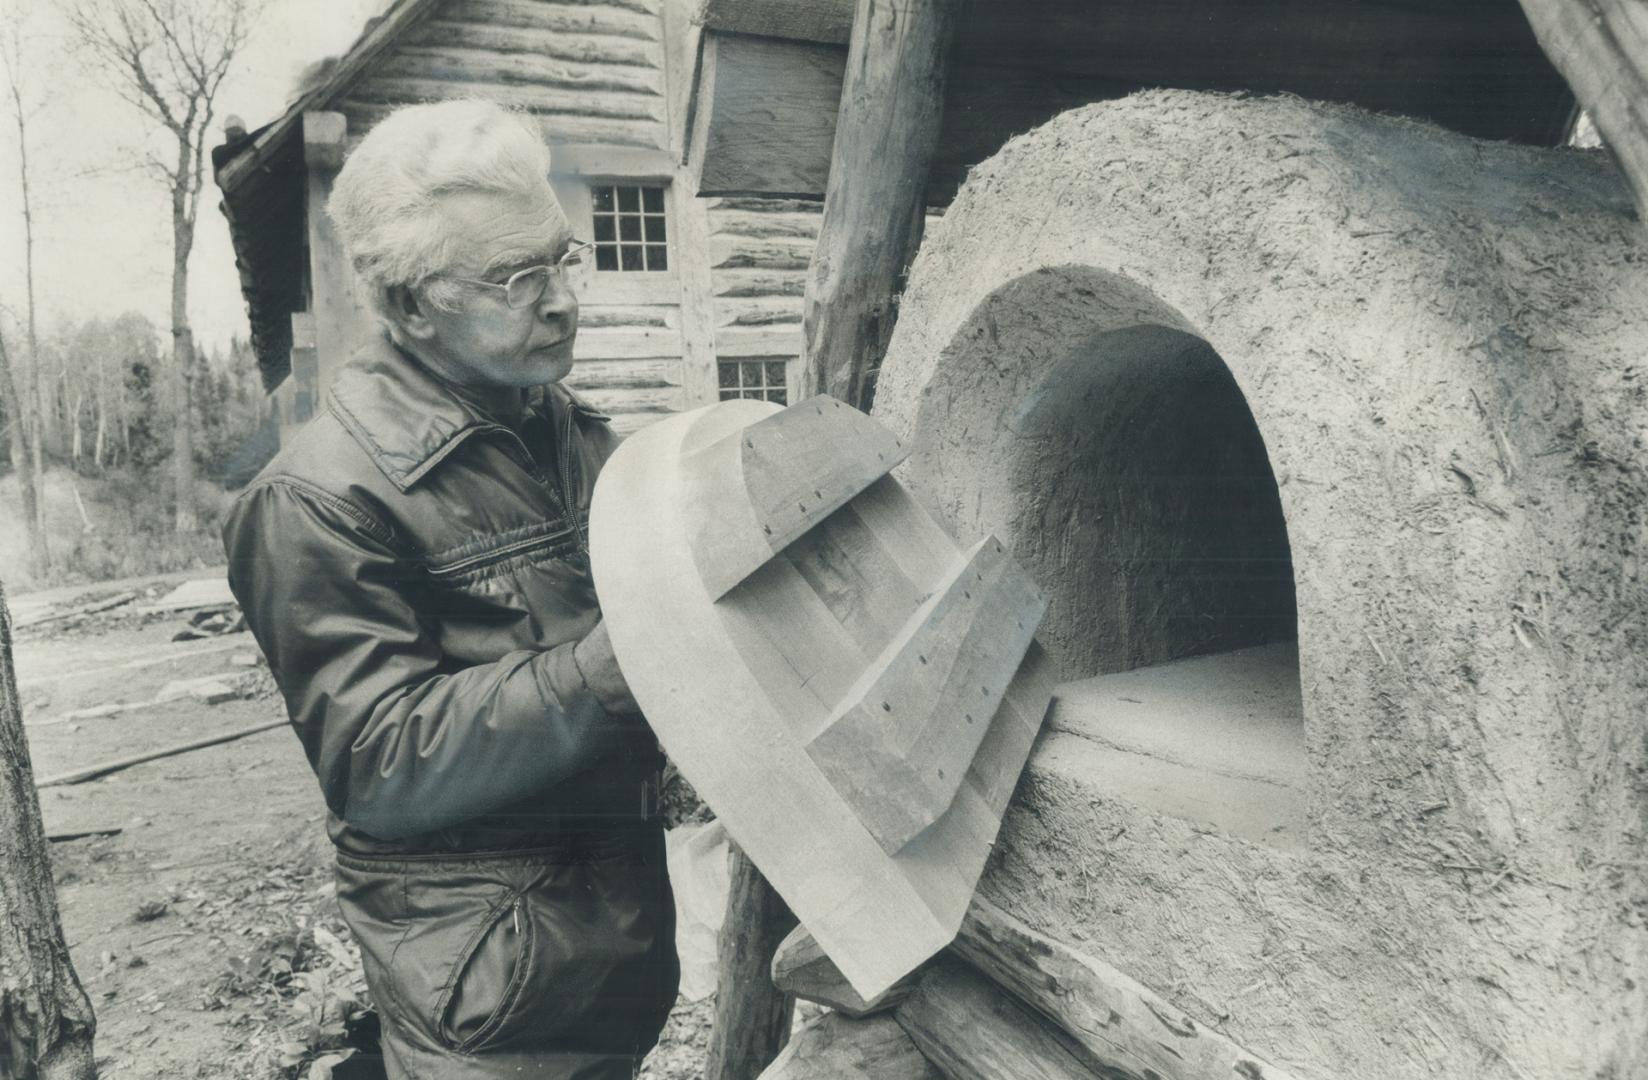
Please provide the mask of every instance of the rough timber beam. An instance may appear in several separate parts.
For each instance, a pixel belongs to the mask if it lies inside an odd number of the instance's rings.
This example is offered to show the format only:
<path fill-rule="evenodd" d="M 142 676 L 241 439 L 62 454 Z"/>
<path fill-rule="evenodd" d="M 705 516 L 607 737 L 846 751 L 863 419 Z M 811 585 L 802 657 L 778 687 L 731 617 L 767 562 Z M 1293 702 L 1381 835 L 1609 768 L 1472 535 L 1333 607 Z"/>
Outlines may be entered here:
<path fill-rule="evenodd" d="M 942 1075 L 929 1063 L 898 1024 L 888 1016 L 859 1021 L 828 1014 L 801 1031 L 768 1069 L 761 1074 L 760 1080 L 943 1080 Z"/>
<path fill-rule="evenodd" d="M 1620 164 L 1631 187 L 1640 219 L 1648 222 L 1648 103 L 1648 23 L 1640 0 L 1521 0 L 1521 4 L 1545 53 L 1572 88 L 1582 108 L 1588 112 Z"/>
<path fill-rule="evenodd" d="M 943 107 L 947 58 L 958 17 L 959 0 L 858 0 L 842 89 L 823 217 L 804 299 L 803 386 L 808 393 L 826 393 L 866 409 L 871 389 L 867 376 L 879 363 L 892 329 L 896 287 L 919 242 L 924 193 L 938 139 Z"/>
<path fill-rule="evenodd" d="M 797 928 L 781 945 L 773 963 L 774 982 L 799 998 L 824 1004 L 849 1017 L 867 1017 L 893 1007 L 923 1047 L 945 1046 L 935 1059 L 941 1066 L 962 1053 L 961 1044 L 975 1038 L 951 1025 L 951 1011 L 929 1000 L 947 987 L 990 1006 L 976 1015 L 1035 1016 L 1037 1024 L 1019 1023 L 1023 1036 L 1005 1034 L 996 1040 L 1017 1043 L 1016 1050 L 990 1050 L 1038 1061 L 1043 1075 L 1065 1075 L 1074 1062 L 1091 1075 L 1126 1080 L 1154 1077 L 1182 1077 L 1188 1080 L 1226 1080 L 1239 1077 L 1292 1080 L 1297 1078 L 1202 1024 L 1118 969 L 1037 931 L 982 897 L 976 896 L 948 953 L 967 962 L 973 972 L 959 974 L 937 962 L 868 1003 L 856 995 L 804 928 Z M 998 990 L 1011 994 L 1018 1006 L 1009 1009 Z M 918 986 L 926 1002 L 907 1003 Z M 1040 1026 L 1048 1020 L 1057 1030 Z"/>

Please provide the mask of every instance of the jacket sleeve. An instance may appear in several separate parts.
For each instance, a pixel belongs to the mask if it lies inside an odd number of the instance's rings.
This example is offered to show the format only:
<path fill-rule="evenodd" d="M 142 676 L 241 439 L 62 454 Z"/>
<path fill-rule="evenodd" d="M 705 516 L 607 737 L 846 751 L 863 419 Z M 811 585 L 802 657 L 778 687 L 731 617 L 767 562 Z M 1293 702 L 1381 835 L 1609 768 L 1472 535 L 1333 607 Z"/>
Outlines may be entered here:
<path fill-rule="evenodd" d="M 583 770 L 619 742 L 621 720 L 608 716 L 577 672 L 570 642 L 545 651 L 517 651 L 490 663 L 458 668 L 443 658 L 414 607 L 409 564 L 391 548 L 392 533 L 352 504 L 293 478 L 273 477 L 242 494 L 224 527 L 230 585 L 264 654 L 332 812 L 370 835 L 393 840 L 448 826 L 507 805 Z"/>

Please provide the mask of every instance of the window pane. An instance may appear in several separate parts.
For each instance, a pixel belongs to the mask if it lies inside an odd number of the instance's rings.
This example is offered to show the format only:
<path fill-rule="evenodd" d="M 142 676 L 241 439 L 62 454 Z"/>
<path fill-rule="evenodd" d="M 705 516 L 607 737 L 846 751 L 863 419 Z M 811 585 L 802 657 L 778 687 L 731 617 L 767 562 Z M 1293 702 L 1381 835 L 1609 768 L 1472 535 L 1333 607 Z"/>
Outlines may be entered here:
<path fill-rule="evenodd" d="M 639 192 L 637 188 L 625 186 L 616 188 L 619 211 L 635 212 L 639 211 Z"/>
<path fill-rule="evenodd" d="M 596 216 L 593 221 L 594 238 L 596 242 L 611 242 L 615 237 L 615 220 L 609 216 Z"/>
<path fill-rule="evenodd" d="M 647 269 L 654 271 L 667 270 L 667 247 L 662 244 L 650 244 L 646 246 L 647 258 Z"/>
<path fill-rule="evenodd" d="M 663 189 L 656 187 L 642 188 L 644 210 L 649 213 L 660 213 L 664 211 Z"/>
<path fill-rule="evenodd" d="M 622 217 L 618 220 L 620 240 L 639 242 L 642 238 L 642 232 L 641 219 L 634 217 Z"/>
<path fill-rule="evenodd" d="M 593 208 L 596 213 L 611 213 L 614 209 L 614 189 L 608 186 L 592 188 Z"/>
<path fill-rule="evenodd" d="M 618 271 L 618 261 L 616 248 L 608 246 L 598 247 L 596 253 L 596 267 L 598 271 Z"/>
<path fill-rule="evenodd" d="M 642 251 L 641 247 L 637 245 L 622 245 L 620 259 L 622 271 L 639 271 L 644 269 Z"/>
<path fill-rule="evenodd" d="M 665 242 L 666 238 L 664 218 L 660 217 L 650 216 L 643 219 L 645 223 L 645 237 L 648 242 L 655 243 Z"/>
<path fill-rule="evenodd" d="M 785 361 L 770 361 L 765 363 L 765 380 L 768 386 L 784 387 L 785 383 Z"/>
<path fill-rule="evenodd" d="M 723 388 L 736 388 L 738 384 L 738 365 L 733 362 L 722 361 L 718 363 L 719 373 L 719 385 Z"/>
<path fill-rule="evenodd" d="M 782 405 L 786 404 L 784 390 L 780 389 L 776 389 L 767 391 L 766 400 L 772 402 Z"/>

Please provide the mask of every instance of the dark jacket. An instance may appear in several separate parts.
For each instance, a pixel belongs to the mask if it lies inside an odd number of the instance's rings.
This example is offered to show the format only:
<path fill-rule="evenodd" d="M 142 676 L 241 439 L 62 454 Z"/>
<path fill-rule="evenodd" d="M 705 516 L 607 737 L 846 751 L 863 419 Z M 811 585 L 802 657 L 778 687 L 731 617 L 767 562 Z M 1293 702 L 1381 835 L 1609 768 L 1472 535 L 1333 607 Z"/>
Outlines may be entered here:
<path fill-rule="evenodd" d="M 638 717 L 607 715 L 579 677 L 570 649 L 600 618 L 587 557 L 587 511 L 596 475 L 618 441 L 605 419 L 559 386 L 546 387 L 516 428 L 502 424 L 384 339 L 364 348 L 337 377 L 326 411 L 305 427 L 237 499 L 224 529 L 230 584 L 267 659 L 331 812 L 329 831 L 340 851 L 355 855 L 462 853 L 540 848 L 575 827 L 636 816 L 658 760 L 656 743 Z"/>

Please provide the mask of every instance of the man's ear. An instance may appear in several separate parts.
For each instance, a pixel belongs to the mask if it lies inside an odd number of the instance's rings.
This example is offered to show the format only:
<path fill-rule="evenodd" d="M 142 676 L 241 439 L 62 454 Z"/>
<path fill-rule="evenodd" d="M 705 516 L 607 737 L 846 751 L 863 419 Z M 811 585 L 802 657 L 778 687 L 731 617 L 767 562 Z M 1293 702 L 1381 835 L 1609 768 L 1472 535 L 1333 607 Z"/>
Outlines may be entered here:
<path fill-rule="evenodd" d="M 435 328 L 429 317 L 426 300 L 413 289 L 404 285 L 386 286 L 385 310 L 392 323 L 405 335 L 416 340 L 428 340 L 434 336 Z"/>

